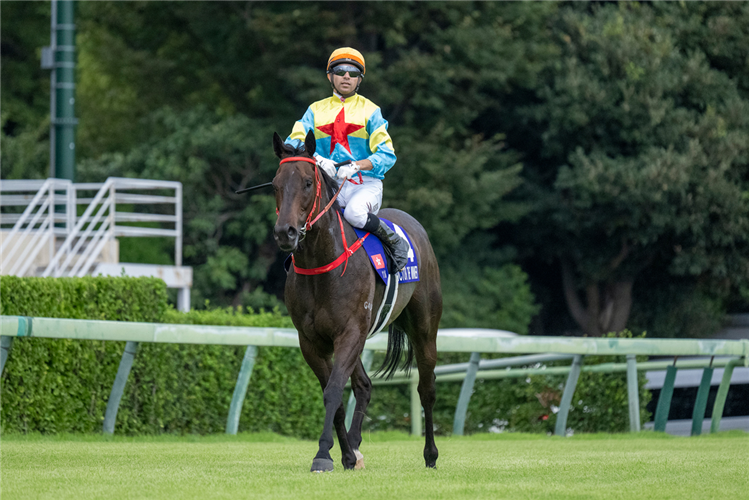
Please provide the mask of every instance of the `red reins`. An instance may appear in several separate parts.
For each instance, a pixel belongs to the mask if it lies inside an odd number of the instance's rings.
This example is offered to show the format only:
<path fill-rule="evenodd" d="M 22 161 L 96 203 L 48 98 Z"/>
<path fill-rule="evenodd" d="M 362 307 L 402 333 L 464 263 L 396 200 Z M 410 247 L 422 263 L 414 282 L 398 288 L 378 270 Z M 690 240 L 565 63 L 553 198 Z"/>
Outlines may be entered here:
<path fill-rule="evenodd" d="M 369 232 L 360 238 L 350 247 L 348 247 L 345 235 L 345 231 L 340 213 L 337 213 L 344 247 L 344 252 L 336 259 L 332 262 L 324 266 L 308 269 L 296 267 L 294 256 L 292 253 L 292 263 L 296 273 L 304 275 L 311 275 L 324 274 L 338 267 L 345 262 L 346 264 L 341 276 L 345 273 L 349 257 L 361 247 L 364 240 L 369 236 Z M 324 208 L 320 211 L 316 217 L 312 220 L 312 215 L 317 207 L 321 205 L 321 190 L 322 180 L 319 173 L 317 163 L 314 159 L 306 157 L 289 157 L 281 160 L 280 164 L 297 161 L 302 161 L 313 164 L 315 168 L 316 192 L 315 199 L 309 214 L 300 232 L 303 237 L 313 224 L 319 220 L 321 216 L 327 212 L 336 200 L 342 189 L 344 183 L 341 184 L 335 194 Z"/>

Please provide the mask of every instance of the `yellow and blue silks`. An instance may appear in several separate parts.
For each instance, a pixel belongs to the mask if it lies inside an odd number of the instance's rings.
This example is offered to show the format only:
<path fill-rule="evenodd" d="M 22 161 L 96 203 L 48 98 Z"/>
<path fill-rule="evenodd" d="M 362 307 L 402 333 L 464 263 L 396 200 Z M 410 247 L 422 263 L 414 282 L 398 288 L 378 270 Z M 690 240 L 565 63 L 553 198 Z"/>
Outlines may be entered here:
<path fill-rule="evenodd" d="M 338 163 L 349 160 L 355 161 L 369 158 L 374 168 L 370 171 L 361 171 L 362 175 L 383 179 L 385 174 L 394 164 L 396 160 L 392 140 L 387 131 L 388 123 L 382 116 L 380 108 L 365 97 L 356 94 L 343 101 L 336 95 L 313 103 L 307 110 L 301 120 L 296 122 L 290 135 L 284 142 L 298 148 L 310 130 L 314 130 L 316 141 L 316 153 Z"/>

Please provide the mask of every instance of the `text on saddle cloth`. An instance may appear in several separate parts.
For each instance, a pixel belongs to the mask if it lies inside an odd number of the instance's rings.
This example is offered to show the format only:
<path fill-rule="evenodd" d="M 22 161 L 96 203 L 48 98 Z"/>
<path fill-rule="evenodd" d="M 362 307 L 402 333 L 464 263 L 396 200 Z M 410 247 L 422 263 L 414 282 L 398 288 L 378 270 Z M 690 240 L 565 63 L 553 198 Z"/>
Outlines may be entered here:
<path fill-rule="evenodd" d="M 388 220 L 380 218 L 384 222 L 402 238 L 406 240 L 409 246 L 408 259 L 405 268 L 398 273 L 399 283 L 406 283 L 419 281 L 419 271 L 417 259 L 410 237 L 407 234 L 401 227 Z M 363 246 L 377 274 L 385 284 L 388 280 L 387 263 L 387 258 L 381 241 L 375 237 L 369 237 L 364 241 Z M 354 228 L 358 238 L 361 237 L 367 232 L 361 229 Z"/>

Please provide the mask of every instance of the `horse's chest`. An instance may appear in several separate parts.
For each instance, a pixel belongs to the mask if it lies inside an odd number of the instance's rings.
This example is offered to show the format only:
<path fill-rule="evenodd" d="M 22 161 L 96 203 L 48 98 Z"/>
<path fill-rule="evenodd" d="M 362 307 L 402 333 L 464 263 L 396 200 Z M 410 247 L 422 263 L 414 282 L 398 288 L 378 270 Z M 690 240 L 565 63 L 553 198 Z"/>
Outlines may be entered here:
<path fill-rule="evenodd" d="M 369 322 L 371 311 L 372 292 L 366 287 L 345 287 L 341 279 L 332 286 L 319 286 L 311 280 L 306 279 L 298 280 L 290 277 L 287 281 L 286 292 L 286 303 L 293 321 L 300 334 L 312 342 L 319 343 L 331 344 L 338 335 L 352 329 L 366 329 Z"/>

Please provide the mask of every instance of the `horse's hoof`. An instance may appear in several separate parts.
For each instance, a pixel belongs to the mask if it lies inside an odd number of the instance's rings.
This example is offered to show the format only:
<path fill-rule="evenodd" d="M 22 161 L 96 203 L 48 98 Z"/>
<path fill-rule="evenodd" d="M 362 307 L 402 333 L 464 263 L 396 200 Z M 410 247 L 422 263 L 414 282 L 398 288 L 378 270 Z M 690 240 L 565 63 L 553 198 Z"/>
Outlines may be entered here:
<path fill-rule="evenodd" d="M 310 472 L 328 472 L 334 470 L 334 464 L 332 459 L 320 458 L 314 458 Z"/>
<path fill-rule="evenodd" d="M 356 470 L 363 469 L 365 468 L 364 464 L 363 455 L 358 449 L 353 451 L 356 457 L 356 463 L 354 469 Z"/>

